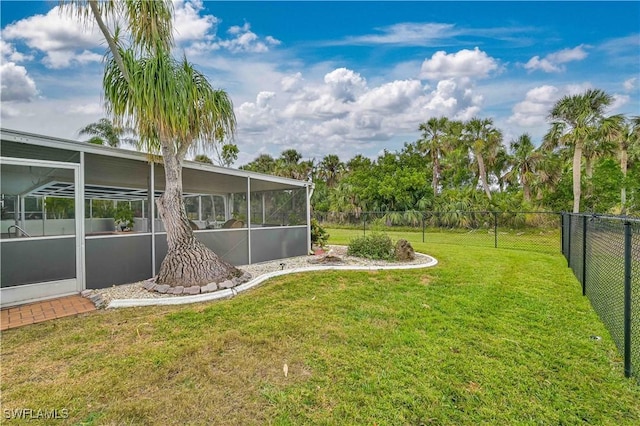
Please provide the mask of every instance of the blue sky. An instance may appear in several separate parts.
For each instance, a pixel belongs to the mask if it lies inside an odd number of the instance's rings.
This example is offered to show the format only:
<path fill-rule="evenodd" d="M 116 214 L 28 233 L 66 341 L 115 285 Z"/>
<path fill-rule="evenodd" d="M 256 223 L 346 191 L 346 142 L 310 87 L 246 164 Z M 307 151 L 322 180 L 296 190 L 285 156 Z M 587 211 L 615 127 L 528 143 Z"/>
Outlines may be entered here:
<path fill-rule="evenodd" d="M 610 112 L 640 115 L 640 2 L 211 2 L 174 0 L 176 53 L 184 53 L 215 85 L 228 91 L 234 103 L 239 127 L 235 142 L 240 148 L 239 166 L 266 152 L 274 156 L 291 147 L 318 161 L 326 154 L 337 154 L 345 161 L 359 153 L 374 158 L 385 149 L 393 151 L 419 138 L 418 125 L 431 117 L 444 115 L 463 120 L 476 116 L 492 118 L 505 135 L 505 144 L 526 131 L 538 143 L 548 128 L 546 116 L 552 104 L 564 95 L 578 93 L 588 88 L 604 89 L 616 99 Z M 1 35 L 2 127 L 79 140 L 76 130 L 104 116 L 101 96 L 102 56 L 106 48 L 97 30 L 83 27 L 68 16 L 57 13 L 57 1 L 1 1 Z"/>

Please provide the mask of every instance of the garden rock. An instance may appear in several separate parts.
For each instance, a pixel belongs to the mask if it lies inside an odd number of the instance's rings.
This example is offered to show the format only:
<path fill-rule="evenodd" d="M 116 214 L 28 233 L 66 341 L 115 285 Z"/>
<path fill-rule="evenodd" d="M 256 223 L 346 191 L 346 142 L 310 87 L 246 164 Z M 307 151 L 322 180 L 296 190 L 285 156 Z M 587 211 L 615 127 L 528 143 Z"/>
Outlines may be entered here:
<path fill-rule="evenodd" d="M 153 289 L 159 293 L 164 294 L 166 294 L 170 287 L 171 286 L 164 284 L 166 285 L 155 285 L 157 286 Z"/>
<path fill-rule="evenodd" d="M 395 248 L 395 256 L 396 260 L 401 261 L 411 261 L 415 259 L 415 252 L 411 244 L 405 239 L 401 239 L 396 242 Z"/>
<path fill-rule="evenodd" d="M 226 280 L 221 283 L 218 284 L 219 287 L 223 289 L 226 289 L 233 288 L 235 285 L 232 280 Z"/>
<path fill-rule="evenodd" d="M 200 294 L 201 290 L 201 287 L 199 286 L 192 286 L 184 289 L 183 293 L 186 294 L 194 295 L 196 294 Z"/>
<path fill-rule="evenodd" d="M 213 282 L 212 282 L 201 288 L 201 293 L 209 293 L 218 290 L 218 286 L 217 283 Z"/>

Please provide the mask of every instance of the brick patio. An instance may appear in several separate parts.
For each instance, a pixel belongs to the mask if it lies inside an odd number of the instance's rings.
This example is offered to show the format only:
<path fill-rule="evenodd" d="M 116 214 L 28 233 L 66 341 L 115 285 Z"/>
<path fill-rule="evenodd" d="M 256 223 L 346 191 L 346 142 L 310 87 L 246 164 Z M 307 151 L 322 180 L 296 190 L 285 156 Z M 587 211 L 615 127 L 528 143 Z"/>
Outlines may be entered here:
<path fill-rule="evenodd" d="M 4 330 L 64 317 L 95 311 L 97 307 L 88 299 L 78 295 L 64 297 L 6 308 L 0 310 L 0 330 Z"/>

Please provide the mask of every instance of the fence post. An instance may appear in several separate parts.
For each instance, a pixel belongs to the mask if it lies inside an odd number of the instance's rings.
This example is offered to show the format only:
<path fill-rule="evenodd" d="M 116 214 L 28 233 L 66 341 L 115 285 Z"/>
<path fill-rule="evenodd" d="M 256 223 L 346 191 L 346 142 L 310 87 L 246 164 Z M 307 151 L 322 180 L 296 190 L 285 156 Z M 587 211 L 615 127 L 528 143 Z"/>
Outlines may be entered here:
<path fill-rule="evenodd" d="M 587 216 L 583 216 L 583 225 L 582 229 L 583 233 L 582 259 L 582 295 L 585 296 L 586 294 L 586 269 L 587 263 L 586 259 L 587 241 Z"/>
<path fill-rule="evenodd" d="M 366 236 L 366 217 L 367 213 L 365 211 L 363 214 L 363 235 Z"/>
<path fill-rule="evenodd" d="M 572 228 L 571 224 L 572 220 L 572 214 L 568 214 L 568 232 L 567 239 L 568 237 L 567 251 L 567 255 L 566 253 L 568 267 L 571 267 L 571 240 Z"/>
<path fill-rule="evenodd" d="M 624 223 L 624 242 L 625 248 L 624 255 L 625 259 L 624 264 L 624 333 L 624 363 L 625 377 L 631 377 L 632 373 L 631 356 L 631 326 L 632 305 L 631 280 L 632 266 L 631 262 L 632 240 L 632 233 L 631 222 L 628 221 Z"/>
<path fill-rule="evenodd" d="M 565 228 L 564 224 L 565 222 L 565 212 L 561 212 L 560 214 L 561 222 L 561 253 L 566 256 L 566 254 L 564 250 L 565 246 L 564 242 L 565 240 Z"/>
<path fill-rule="evenodd" d="M 422 241 L 424 244 L 425 240 L 425 217 L 426 213 L 424 211 L 421 216 L 422 224 Z"/>
<path fill-rule="evenodd" d="M 493 213 L 494 219 L 494 248 L 497 248 L 498 246 L 498 223 L 497 212 L 494 211 Z"/>

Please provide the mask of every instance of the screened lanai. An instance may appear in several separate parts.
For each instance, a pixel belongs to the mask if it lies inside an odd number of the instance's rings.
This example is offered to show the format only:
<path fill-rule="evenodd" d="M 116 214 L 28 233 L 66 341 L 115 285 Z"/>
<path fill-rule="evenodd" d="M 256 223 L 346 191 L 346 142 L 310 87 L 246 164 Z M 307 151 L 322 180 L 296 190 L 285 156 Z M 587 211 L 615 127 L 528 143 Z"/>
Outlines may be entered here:
<path fill-rule="evenodd" d="M 0 245 L 2 307 L 6 306 L 147 279 L 156 274 L 167 250 L 165 229 L 156 212 L 154 200 L 163 193 L 165 178 L 162 163 L 151 162 L 146 154 L 4 129 L 0 129 L 1 202 Z M 183 170 L 183 187 L 186 211 L 196 237 L 224 259 L 236 265 L 242 265 L 307 254 L 310 246 L 309 201 L 312 183 L 186 161 Z"/>

